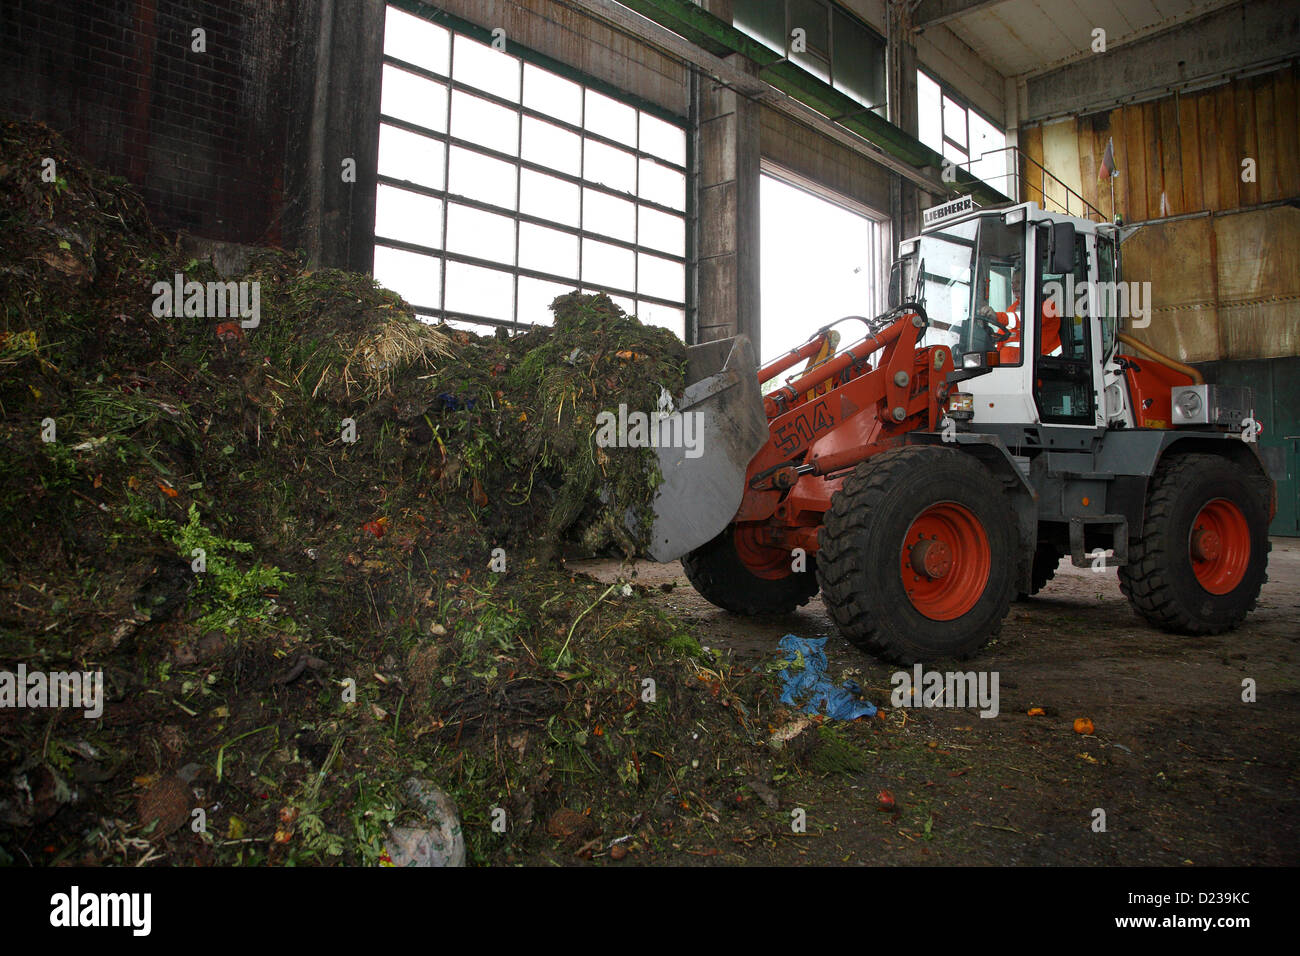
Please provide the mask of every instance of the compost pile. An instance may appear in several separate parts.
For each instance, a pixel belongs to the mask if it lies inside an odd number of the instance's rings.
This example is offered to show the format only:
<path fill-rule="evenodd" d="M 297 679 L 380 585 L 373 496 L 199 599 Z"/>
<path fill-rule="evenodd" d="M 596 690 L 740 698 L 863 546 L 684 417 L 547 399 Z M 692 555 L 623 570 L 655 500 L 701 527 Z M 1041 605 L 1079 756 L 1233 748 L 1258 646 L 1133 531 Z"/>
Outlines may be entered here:
<path fill-rule="evenodd" d="M 770 778 L 766 726 L 774 717 L 771 678 L 720 662 L 629 582 L 606 586 L 564 571 L 563 548 L 631 554 L 638 549 L 658 473 L 650 449 L 595 447 L 595 415 L 620 403 L 646 410 L 683 387 L 684 347 L 671 333 L 639 324 L 602 296 L 566 295 L 554 303 L 554 325 L 512 337 L 475 335 L 418 321 L 404 302 L 366 276 L 311 268 L 280 250 L 252 254 L 247 274 L 226 277 L 153 229 L 136 194 L 122 181 L 83 166 L 45 126 L 5 124 L 0 145 L 0 669 L 103 672 L 105 712 L 96 720 L 69 709 L 0 709 L 0 863 L 380 862 L 389 826 L 413 817 L 401 794 L 408 777 L 429 778 L 458 801 L 472 862 L 602 856 L 613 840 L 647 857 L 686 845 L 724 813 L 754 833 L 786 825 L 778 813 L 759 820 L 746 779 Z M 259 321 L 171 314 L 154 287 L 180 272 L 187 282 L 258 282 Z"/>

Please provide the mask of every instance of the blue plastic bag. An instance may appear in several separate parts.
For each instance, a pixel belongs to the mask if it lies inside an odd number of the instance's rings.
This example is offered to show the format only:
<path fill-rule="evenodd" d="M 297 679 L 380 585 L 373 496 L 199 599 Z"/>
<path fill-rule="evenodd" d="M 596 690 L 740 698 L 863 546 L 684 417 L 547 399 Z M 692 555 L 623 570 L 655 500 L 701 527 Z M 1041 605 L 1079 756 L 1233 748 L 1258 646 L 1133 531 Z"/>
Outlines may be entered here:
<path fill-rule="evenodd" d="M 856 699 L 862 688 L 850 680 L 841 687 L 834 686 L 826 676 L 828 663 L 824 650 L 826 639 L 803 639 L 790 634 L 782 638 L 778 645 L 787 660 L 793 664 L 802 659 L 803 667 L 788 667 L 777 673 L 783 684 L 782 703 L 802 709 L 805 713 L 818 714 L 837 720 L 854 720 L 875 715 L 877 709 L 872 703 Z"/>

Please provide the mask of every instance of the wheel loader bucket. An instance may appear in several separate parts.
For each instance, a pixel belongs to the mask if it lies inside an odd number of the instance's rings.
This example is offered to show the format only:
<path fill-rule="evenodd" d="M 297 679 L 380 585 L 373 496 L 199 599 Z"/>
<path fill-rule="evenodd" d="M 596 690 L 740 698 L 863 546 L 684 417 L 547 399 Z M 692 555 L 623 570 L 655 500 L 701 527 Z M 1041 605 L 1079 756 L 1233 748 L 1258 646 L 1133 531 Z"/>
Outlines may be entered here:
<path fill-rule="evenodd" d="M 675 404 L 680 416 L 659 421 L 658 459 L 663 480 L 653 501 L 654 523 L 647 548 L 650 557 L 659 562 L 671 561 L 708 542 L 728 525 L 741 505 L 748 465 L 769 437 L 753 347 L 745 335 L 688 348 L 687 388 Z"/>

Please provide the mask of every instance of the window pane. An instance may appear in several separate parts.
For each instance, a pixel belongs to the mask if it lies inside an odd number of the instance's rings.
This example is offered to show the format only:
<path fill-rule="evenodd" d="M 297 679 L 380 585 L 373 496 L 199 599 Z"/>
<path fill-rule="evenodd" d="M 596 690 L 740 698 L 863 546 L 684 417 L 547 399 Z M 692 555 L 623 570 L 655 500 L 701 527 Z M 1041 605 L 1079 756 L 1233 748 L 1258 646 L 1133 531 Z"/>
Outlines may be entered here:
<path fill-rule="evenodd" d="M 834 86 L 866 105 L 884 108 L 886 100 L 885 59 L 885 43 L 859 22 L 836 10 L 833 15 L 834 49 L 832 68 Z"/>
<path fill-rule="evenodd" d="M 963 165 L 967 160 L 967 154 L 962 150 L 954 146 L 950 143 L 944 142 L 942 152 L 945 157 L 964 169 L 967 168 Z"/>
<path fill-rule="evenodd" d="M 518 282 L 518 318 L 521 323 L 529 323 L 548 326 L 553 324 L 554 319 L 550 306 L 556 297 L 574 291 L 575 285 L 535 279 L 521 276 Z"/>
<path fill-rule="evenodd" d="M 453 77 L 458 81 L 503 98 L 518 102 L 520 89 L 520 60 L 461 34 L 456 34 L 455 41 Z"/>
<path fill-rule="evenodd" d="M 790 30 L 799 29 L 804 30 L 807 51 L 824 60 L 829 54 L 829 46 L 828 42 L 829 30 L 827 5 L 816 0 L 788 0 Z"/>
<path fill-rule="evenodd" d="M 382 71 L 381 113 L 440 132 L 446 132 L 446 121 L 447 91 L 444 85 L 436 83 L 386 64 Z"/>
<path fill-rule="evenodd" d="M 437 309 L 439 305 L 439 289 L 442 261 L 436 258 L 377 245 L 374 254 L 374 278 L 383 286 L 396 292 L 411 304 L 429 309 Z"/>
<path fill-rule="evenodd" d="M 517 167 L 513 164 L 481 155 L 461 147 L 451 147 L 451 151 L 448 192 L 514 210 L 515 206 L 516 178 Z"/>
<path fill-rule="evenodd" d="M 639 244 L 672 254 L 685 255 L 685 228 L 684 219 L 646 207 L 638 207 L 639 225 L 637 240 Z"/>
<path fill-rule="evenodd" d="M 503 320 L 513 320 L 513 277 L 511 273 L 454 262 L 447 262 L 446 310 L 465 313 Z"/>
<path fill-rule="evenodd" d="M 582 145 L 580 136 L 536 118 L 527 117 L 523 118 L 522 142 L 522 157 L 530 161 L 577 176 L 581 174 L 581 155 Z"/>
<path fill-rule="evenodd" d="M 684 290 L 685 274 L 683 264 L 642 253 L 638 253 L 638 293 L 680 301 L 684 299 Z"/>
<path fill-rule="evenodd" d="M 523 101 L 525 106 L 556 117 L 576 126 L 581 126 L 583 97 L 582 87 L 553 73 L 530 64 L 524 64 Z"/>
<path fill-rule="evenodd" d="M 971 141 L 971 155 L 975 160 L 971 168 L 972 173 L 1005 193 L 1009 187 L 1007 181 L 1007 153 L 994 152 L 1005 147 L 1005 134 L 992 124 L 973 111 L 968 111 Z"/>
<path fill-rule="evenodd" d="M 685 314 L 683 309 L 666 306 L 643 301 L 638 303 L 637 316 L 644 323 L 666 328 L 674 332 L 680 338 L 685 338 Z"/>
<path fill-rule="evenodd" d="M 634 108 L 588 88 L 585 92 L 586 97 L 585 128 L 594 132 L 632 147 L 636 147 L 637 125 L 637 112 Z"/>
<path fill-rule="evenodd" d="M 578 236 L 528 223 L 521 223 L 519 239 L 520 244 L 519 259 L 520 267 L 574 279 L 578 278 Z"/>
<path fill-rule="evenodd" d="M 440 243 L 442 204 L 441 200 L 381 184 L 376 191 L 376 215 L 375 230 L 379 236 L 438 248 Z"/>
<path fill-rule="evenodd" d="M 942 150 L 941 98 L 939 85 L 922 72 L 917 71 L 918 106 L 918 138 L 926 145 L 937 151 Z"/>
<path fill-rule="evenodd" d="M 580 191 L 578 185 L 526 169 L 521 171 L 520 188 L 520 211 L 530 215 L 576 227 L 580 225 L 579 204 Z"/>
<path fill-rule="evenodd" d="M 681 210 L 685 208 L 685 198 L 686 182 L 684 174 L 656 163 L 652 160 L 642 158 L 640 162 L 639 196 L 662 205 Z"/>
<path fill-rule="evenodd" d="M 615 295 L 610 295 L 609 297 L 612 303 L 629 315 L 635 315 L 635 301 L 630 297 Z"/>
<path fill-rule="evenodd" d="M 449 70 L 449 31 L 421 17 L 413 15 L 389 6 L 386 11 L 384 53 L 446 76 Z"/>
<path fill-rule="evenodd" d="M 585 143 L 584 167 L 583 178 L 624 192 L 633 193 L 636 187 L 636 160 L 633 154 L 588 139 Z"/>
<path fill-rule="evenodd" d="M 448 207 L 447 250 L 513 266 L 515 257 L 515 221 L 506 217 L 453 203 Z"/>
<path fill-rule="evenodd" d="M 679 165 L 686 165 L 686 135 L 684 130 L 644 112 L 640 114 L 640 132 L 639 149 Z"/>
<path fill-rule="evenodd" d="M 632 202 L 624 200 L 591 189 L 583 188 L 583 229 L 631 242 L 635 240 L 636 208 Z"/>
<path fill-rule="evenodd" d="M 451 130 L 452 136 L 482 145 L 509 155 L 517 155 L 518 143 L 518 115 L 515 111 L 461 91 L 453 91 Z"/>
<path fill-rule="evenodd" d="M 763 42 L 774 50 L 784 53 L 786 40 L 785 27 L 784 4 L 773 0 L 733 0 L 733 21 L 736 28 Z"/>
<path fill-rule="evenodd" d="M 967 147 L 966 110 L 960 104 L 945 95 L 943 101 L 943 134 L 963 148 Z"/>
<path fill-rule="evenodd" d="M 433 188 L 442 189 L 444 184 L 446 148 L 444 144 L 431 138 L 386 125 L 381 123 L 379 139 L 378 173 Z"/>
<path fill-rule="evenodd" d="M 585 238 L 582 241 L 582 280 L 631 291 L 634 285 L 635 263 L 633 251 Z"/>

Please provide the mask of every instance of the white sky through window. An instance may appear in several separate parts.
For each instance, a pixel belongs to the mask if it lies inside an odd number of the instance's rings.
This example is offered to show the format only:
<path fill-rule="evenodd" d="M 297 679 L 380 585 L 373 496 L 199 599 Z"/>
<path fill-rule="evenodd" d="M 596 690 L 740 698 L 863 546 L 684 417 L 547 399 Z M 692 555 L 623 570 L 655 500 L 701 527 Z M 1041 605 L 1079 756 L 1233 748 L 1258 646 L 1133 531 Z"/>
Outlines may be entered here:
<path fill-rule="evenodd" d="M 818 328 L 847 315 L 873 316 L 877 310 L 873 277 L 880 273 L 873 233 L 879 228 L 871 219 L 768 174 L 762 174 L 760 184 L 761 256 L 761 362 L 768 362 L 804 343 Z M 860 322 L 843 326 L 844 345 L 861 334 Z"/>
<path fill-rule="evenodd" d="M 622 307 L 648 321 L 685 333 L 686 265 L 686 135 L 683 129 L 606 91 L 594 89 L 482 41 L 390 6 L 387 10 L 385 56 L 382 78 L 374 276 L 432 318 L 443 312 L 523 324 L 550 324 L 549 301 L 581 285 L 586 291 L 605 291 Z"/>

